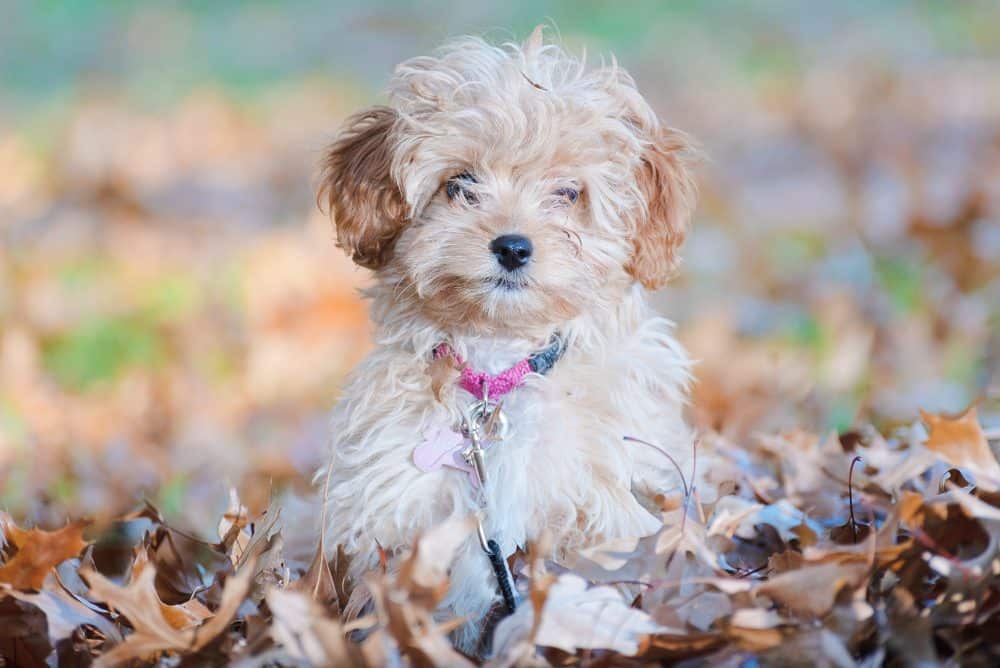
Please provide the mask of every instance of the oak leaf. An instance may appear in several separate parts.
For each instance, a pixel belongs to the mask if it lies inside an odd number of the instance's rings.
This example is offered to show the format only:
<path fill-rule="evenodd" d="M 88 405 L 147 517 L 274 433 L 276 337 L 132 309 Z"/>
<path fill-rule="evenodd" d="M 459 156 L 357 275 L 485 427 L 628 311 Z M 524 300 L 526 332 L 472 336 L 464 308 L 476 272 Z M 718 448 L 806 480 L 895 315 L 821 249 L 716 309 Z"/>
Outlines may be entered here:
<path fill-rule="evenodd" d="M 833 562 L 807 566 L 778 575 L 759 585 L 755 591 L 765 596 L 794 612 L 818 618 L 824 616 L 832 609 L 841 590 L 846 587 L 856 588 L 866 580 L 871 566 L 866 562 L 857 561 L 842 563 Z"/>
<path fill-rule="evenodd" d="M 150 565 L 142 568 L 135 579 L 125 587 L 116 585 L 91 568 L 81 569 L 81 576 L 89 582 L 91 598 L 103 601 L 127 618 L 134 630 L 124 641 L 102 656 L 95 666 L 114 666 L 164 651 L 196 652 L 217 637 L 228 625 L 246 596 L 254 570 L 250 564 L 246 568 L 228 579 L 223 590 L 221 605 L 212 617 L 197 626 L 178 629 L 164 609 L 155 587 L 155 568 Z"/>
<path fill-rule="evenodd" d="M 283 646 L 292 658 L 307 661 L 312 665 L 354 666 L 362 664 L 357 648 L 347 642 L 344 629 L 339 621 L 326 617 L 322 608 L 307 592 L 286 589 L 270 588 L 264 596 L 273 615 L 270 633 L 275 642 Z"/>
<path fill-rule="evenodd" d="M 980 486 L 995 490 L 1000 486 L 1000 465 L 990 449 L 987 439 L 978 421 L 976 408 L 974 405 L 956 419 L 921 411 L 921 417 L 931 431 L 924 446 L 953 466 L 966 469 L 974 474 Z"/>
<path fill-rule="evenodd" d="M 0 583 L 6 583 L 15 589 L 24 590 L 41 590 L 46 577 L 54 567 L 66 560 L 78 555 L 88 543 L 82 537 L 83 531 L 89 523 L 85 522 L 77 522 L 52 532 L 34 528 L 25 531 L 17 526 L 5 513 L 0 519 L 7 542 L 18 550 L 0 569 Z"/>
<path fill-rule="evenodd" d="M 630 607 L 617 590 L 608 586 L 588 587 L 585 579 L 565 572 L 550 586 L 540 613 L 528 606 L 521 606 L 515 614 L 501 622 L 496 635 L 500 646 L 510 647 L 515 644 L 512 631 L 516 628 L 526 630 L 530 628 L 523 620 L 537 614 L 540 620 L 534 633 L 534 643 L 541 646 L 552 647 L 574 654 L 577 649 L 610 649 L 630 657 L 637 654 L 646 636 L 671 631 L 657 623 L 645 612 Z"/>
<path fill-rule="evenodd" d="M 311 599 L 328 608 L 335 614 L 339 614 L 340 610 L 339 598 L 333 575 L 323 547 L 322 540 L 318 544 L 308 569 L 301 578 L 290 585 L 289 589 L 306 593 Z"/>

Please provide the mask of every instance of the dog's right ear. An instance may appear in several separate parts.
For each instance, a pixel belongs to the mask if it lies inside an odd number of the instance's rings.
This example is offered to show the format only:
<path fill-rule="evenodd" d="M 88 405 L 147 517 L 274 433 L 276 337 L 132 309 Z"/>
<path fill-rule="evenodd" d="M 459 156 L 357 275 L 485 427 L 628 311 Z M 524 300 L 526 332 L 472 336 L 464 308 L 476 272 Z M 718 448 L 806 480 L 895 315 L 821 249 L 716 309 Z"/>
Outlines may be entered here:
<path fill-rule="evenodd" d="M 402 195 L 390 173 L 395 129 L 398 119 L 397 112 L 387 107 L 374 107 L 350 116 L 327 151 L 322 164 L 322 177 L 318 197 L 321 205 L 325 203 L 333 217 L 338 245 L 350 254 L 358 265 L 372 269 L 383 267 L 391 256 L 394 241 L 406 223 L 406 209 Z"/>

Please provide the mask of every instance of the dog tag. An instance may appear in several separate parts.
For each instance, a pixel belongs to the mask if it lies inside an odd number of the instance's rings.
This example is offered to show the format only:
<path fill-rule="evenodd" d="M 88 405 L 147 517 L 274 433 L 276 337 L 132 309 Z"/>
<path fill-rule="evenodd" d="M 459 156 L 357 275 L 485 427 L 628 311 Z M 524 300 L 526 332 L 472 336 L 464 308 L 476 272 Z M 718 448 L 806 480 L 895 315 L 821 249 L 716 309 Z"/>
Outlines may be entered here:
<path fill-rule="evenodd" d="M 479 475 L 473 465 L 466 456 L 466 438 L 444 425 L 429 425 L 424 431 L 422 440 L 414 450 L 412 454 L 413 461 L 417 468 L 425 472 L 429 472 L 437 470 L 444 466 L 461 470 L 468 474 L 473 485 L 478 486 Z"/>
<path fill-rule="evenodd" d="M 425 429 L 420 443 L 413 452 L 413 460 L 415 465 L 423 471 L 427 472 L 435 470 L 443 466 L 460 466 L 461 458 L 453 457 L 463 449 L 465 440 L 462 435 L 455 432 L 443 425 L 436 425 L 432 424 Z"/>

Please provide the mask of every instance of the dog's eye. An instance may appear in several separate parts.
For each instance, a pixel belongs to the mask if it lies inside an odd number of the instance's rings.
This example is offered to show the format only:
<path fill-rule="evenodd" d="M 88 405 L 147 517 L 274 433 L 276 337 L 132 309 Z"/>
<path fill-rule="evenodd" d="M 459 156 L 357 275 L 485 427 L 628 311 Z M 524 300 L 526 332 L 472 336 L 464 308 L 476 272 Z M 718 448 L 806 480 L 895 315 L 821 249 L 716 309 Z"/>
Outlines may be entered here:
<path fill-rule="evenodd" d="M 579 192 L 577 189 L 565 187 L 566 188 L 558 188 L 553 194 L 566 200 L 570 203 L 575 203 L 579 197 Z"/>
<path fill-rule="evenodd" d="M 446 184 L 446 193 L 449 200 L 453 200 L 460 195 L 470 204 L 477 204 L 479 200 L 477 194 L 467 187 L 470 184 L 475 184 L 479 182 L 472 173 L 465 171 L 449 179 Z"/>

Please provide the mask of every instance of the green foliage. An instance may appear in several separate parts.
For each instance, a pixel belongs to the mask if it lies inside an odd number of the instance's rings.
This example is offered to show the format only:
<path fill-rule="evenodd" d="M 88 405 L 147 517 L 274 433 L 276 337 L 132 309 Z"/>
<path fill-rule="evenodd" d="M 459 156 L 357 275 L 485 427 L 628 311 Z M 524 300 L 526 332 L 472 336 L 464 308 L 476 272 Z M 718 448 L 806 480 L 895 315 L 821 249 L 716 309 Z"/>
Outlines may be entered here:
<path fill-rule="evenodd" d="M 801 347 L 815 353 L 820 353 L 826 347 L 828 339 L 821 323 L 813 314 L 804 313 L 790 321 L 784 331 L 786 341 L 793 345 Z"/>
<path fill-rule="evenodd" d="M 828 240 L 818 231 L 810 229 L 787 230 L 775 235 L 765 247 L 769 260 L 777 270 L 787 272 L 801 270 L 808 268 L 814 263 L 822 258 L 827 251 Z"/>
<path fill-rule="evenodd" d="M 189 481 L 184 475 L 177 475 L 165 481 L 159 489 L 156 498 L 156 505 L 166 517 L 176 517 L 182 515 L 182 513 L 189 490 Z"/>
<path fill-rule="evenodd" d="M 25 421 L 17 411 L 12 403 L 4 396 L 0 394 L 0 438 L 5 437 L 15 444 L 23 443 L 27 439 L 28 433 L 27 425 Z"/>
<path fill-rule="evenodd" d="M 99 316 L 85 321 L 66 334 L 47 343 L 44 348 L 44 362 L 47 369 L 61 384 L 76 390 L 85 390 L 115 379 L 128 368 L 139 366 L 152 367 L 161 362 L 164 356 L 164 346 L 161 337 L 154 326 L 140 318 L 124 316 L 103 317 Z"/>
<path fill-rule="evenodd" d="M 159 323 L 166 323 L 178 321 L 191 313 L 197 306 L 199 302 L 199 286 L 194 277 L 186 274 L 174 274 L 160 277 L 144 289 L 144 314 L 149 320 Z"/>
<path fill-rule="evenodd" d="M 896 309 L 903 314 L 914 313 L 922 303 L 923 287 L 922 269 L 914 262 L 901 257 L 882 257 L 876 259 L 875 268 L 880 283 Z"/>

